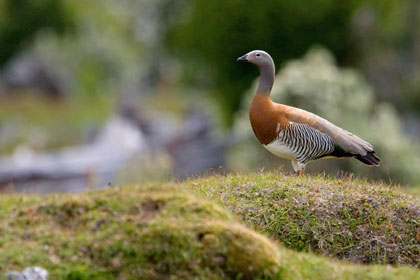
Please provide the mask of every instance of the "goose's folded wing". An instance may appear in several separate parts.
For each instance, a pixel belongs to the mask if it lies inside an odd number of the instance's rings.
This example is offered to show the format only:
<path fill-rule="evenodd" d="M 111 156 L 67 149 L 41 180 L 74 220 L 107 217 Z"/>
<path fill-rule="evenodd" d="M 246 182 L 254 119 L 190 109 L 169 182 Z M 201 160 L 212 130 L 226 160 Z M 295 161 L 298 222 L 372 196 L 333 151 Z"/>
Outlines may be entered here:
<path fill-rule="evenodd" d="M 307 111 L 293 107 L 279 104 L 279 109 L 284 112 L 287 119 L 292 122 L 306 124 L 328 135 L 333 139 L 333 143 L 341 147 L 345 152 L 350 154 L 357 155 L 365 156 L 369 152 L 373 152 L 373 149 L 372 145 L 359 137 L 337 126 L 325 119 Z"/>

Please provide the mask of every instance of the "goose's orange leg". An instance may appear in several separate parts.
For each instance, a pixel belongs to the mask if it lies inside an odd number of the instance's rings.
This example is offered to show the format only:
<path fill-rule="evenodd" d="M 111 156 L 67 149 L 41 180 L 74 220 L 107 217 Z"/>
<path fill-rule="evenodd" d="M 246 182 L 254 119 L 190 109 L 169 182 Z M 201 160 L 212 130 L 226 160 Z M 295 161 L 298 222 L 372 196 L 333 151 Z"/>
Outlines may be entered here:
<path fill-rule="evenodd" d="M 298 170 L 300 171 L 296 171 L 295 174 L 296 176 L 300 176 L 304 175 L 305 171 L 306 170 Z"/>

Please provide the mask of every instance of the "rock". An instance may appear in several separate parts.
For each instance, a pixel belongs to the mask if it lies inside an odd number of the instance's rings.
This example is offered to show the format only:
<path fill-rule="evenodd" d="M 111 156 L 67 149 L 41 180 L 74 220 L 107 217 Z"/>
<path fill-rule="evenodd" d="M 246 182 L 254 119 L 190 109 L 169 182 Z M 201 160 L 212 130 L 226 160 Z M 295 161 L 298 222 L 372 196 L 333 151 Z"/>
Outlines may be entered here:
<path fill-rule="evenodd" d="M 194 176 L 209 172 L 220 170 L 223 165 L 224 167 L 227 144 L 225 140 L 214 139 L 212 136 L 213 129 L 210 117 L 204 112 L 197 110 L 192 110 L 188 115 L 178 133 L 173 139 L 167 148 L 172 160 L 172 174 L 175 178 L 183 180 L 191 176 Z"/>
<path fill-rule="evenodd" d="M 22 274 L 23 274 L 25 280 L 47 280 L 48 276 L 48 271 L 40 267 L 30 267 L 24 269 Z"/>
<path fill-rule="evenodd" d="M 24 269 L 22 273 L 15 271 L 8 272 L 6 275 L 6 279 L 9 280 L 47 280 L 48 278 L 48 271 L 40 267 L 29 267 Z"/>
<path fill-rule="evenodd" d="M 43 93 L 50 98 L 57 99 L 64 97 L 66 91 L 66 87 L 55 71 L 43 63 L 42 63 L 41 59 L 30 53 L 24 53 L 14 57 L 6 64 L 2 73 L 3 87 L 10 91 L 17 89 L 36 89 Z"/>
<path fill-rule="evenodd" d="M 9 280 L 25 280 L 23 275 L 19 272 L 15 271 L 11 271 L 6 274 L 6 279 Z"/>
<path fill-rule="evenodd" d="M 118 116 L 114 116 L 108 121 L 92 143 L 72 147 L 68 147 L 52 152 L 41 153 L 24 146 L 18 147 L 12 157 L 0 157 L 0 188 L 13 183 L 14 191 L 25 191 L 30 187 L 38 193 L 45 193 L 54 191 L 71 192 L 81 191 L 88 187 L 103 187 L 113 180 L 115 174 L 119 169 L 130 157 L 147 152 L 147 145 L 145 135 L 128 119 Z"/>

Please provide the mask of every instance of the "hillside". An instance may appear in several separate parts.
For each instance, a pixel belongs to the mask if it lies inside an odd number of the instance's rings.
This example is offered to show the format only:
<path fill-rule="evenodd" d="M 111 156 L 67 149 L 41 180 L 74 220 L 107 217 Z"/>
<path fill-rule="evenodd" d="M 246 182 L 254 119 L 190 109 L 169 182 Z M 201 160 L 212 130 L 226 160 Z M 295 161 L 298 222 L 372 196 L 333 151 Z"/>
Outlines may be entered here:
<path fill-rule="evenodd" d="M 381 185 L 373 185 L 355 180 L 335 180 L 318 177 L 295 177 L 269 173 L 263 174 L 213 176 L 196 179 L 181 183 L 158 183 L 110 188 L 78 194 L 58 194 L 45 196 L 29 195 L 1 195 L 0 268 L 2 274 L 10 270 L 21 270 L 25 267 L 38 265 L 50 271 L 50 279 L 168 279 L 251 279 L 255 278 L 286 279 L 420 279 L 420 272 L 417 268 L 354 264 L 285 248 L 282 244 L 295 249 L 313 251 L 322 254 L 366 262 L 406 263 L 418 266 L 419 245 L 416 234 L 420 203 L 418 199 Z M 371 246 L 371 254 L 364 246 L 363 232 L 369 232 L 373 226 L 377 230 L 367 235 L 386 249 L 392 237 L 401 259 L 387 249 L 385 259 L 378 247 Z M 347 206 L 348 212 L 335 212 Z M 381 231 L 385 239 L 376 238 Z M 279 242 L 263 236 L 275 237 Z M 355 254 L 353 247 L 361 251 Z"/>
<path fill-rule="evenodd" d="M 416 196 L 409 195 L 398 187 L 393 187 L 379 183 L 374 184 L 356 179 L 331 179 L 322 175 L 297 177 L 271 173 L 229 176 L 223 178 L 211 177 L 192 181 L 189 183 L 197 188 L 200 192 L 224 205 L 239 215 L 246 224 L 280 241 L 288 247 L 299 251 L 306 250 L 329 256 L 346 259 L 354 262 L 371 263 L 409 264 L 420 268 L 420 199 Z"/>

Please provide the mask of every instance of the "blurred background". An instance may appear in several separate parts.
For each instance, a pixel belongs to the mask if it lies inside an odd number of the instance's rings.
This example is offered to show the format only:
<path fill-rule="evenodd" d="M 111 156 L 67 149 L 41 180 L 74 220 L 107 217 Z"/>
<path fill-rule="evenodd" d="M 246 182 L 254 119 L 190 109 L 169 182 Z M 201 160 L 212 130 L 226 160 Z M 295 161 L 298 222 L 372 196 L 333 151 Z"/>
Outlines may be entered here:
<path fill-rule="evenodd" d="M 169 0 L 1 0 L 0 5 L 0 190 L 24 192 L 77 192 L 85 189 L 132 182 L 177 179 L 181 180 L 191 175 L 277 169 L 291 173 L 290 162 L 280 160 L 261 147 L 251 131 L 247 113 L 258 73 L 254 66 L 236 63 L 236 58 L 253 49 L 263 49 L 271 54 L 277 66 L 276 82 L 272 95 L 274 101 L 302 108 L 320 115 L 371 142 L 383 162 L 380 168 L 369 168 L 354 160 L 323 160 L 308 165 L 308 173 L 323 172 L 336 176 L 355 175 L 410 186 L 420 186 L 420 28 L 420 0 L 322 0 L 316 1 L 294 0 L 241 1 Z"/>

